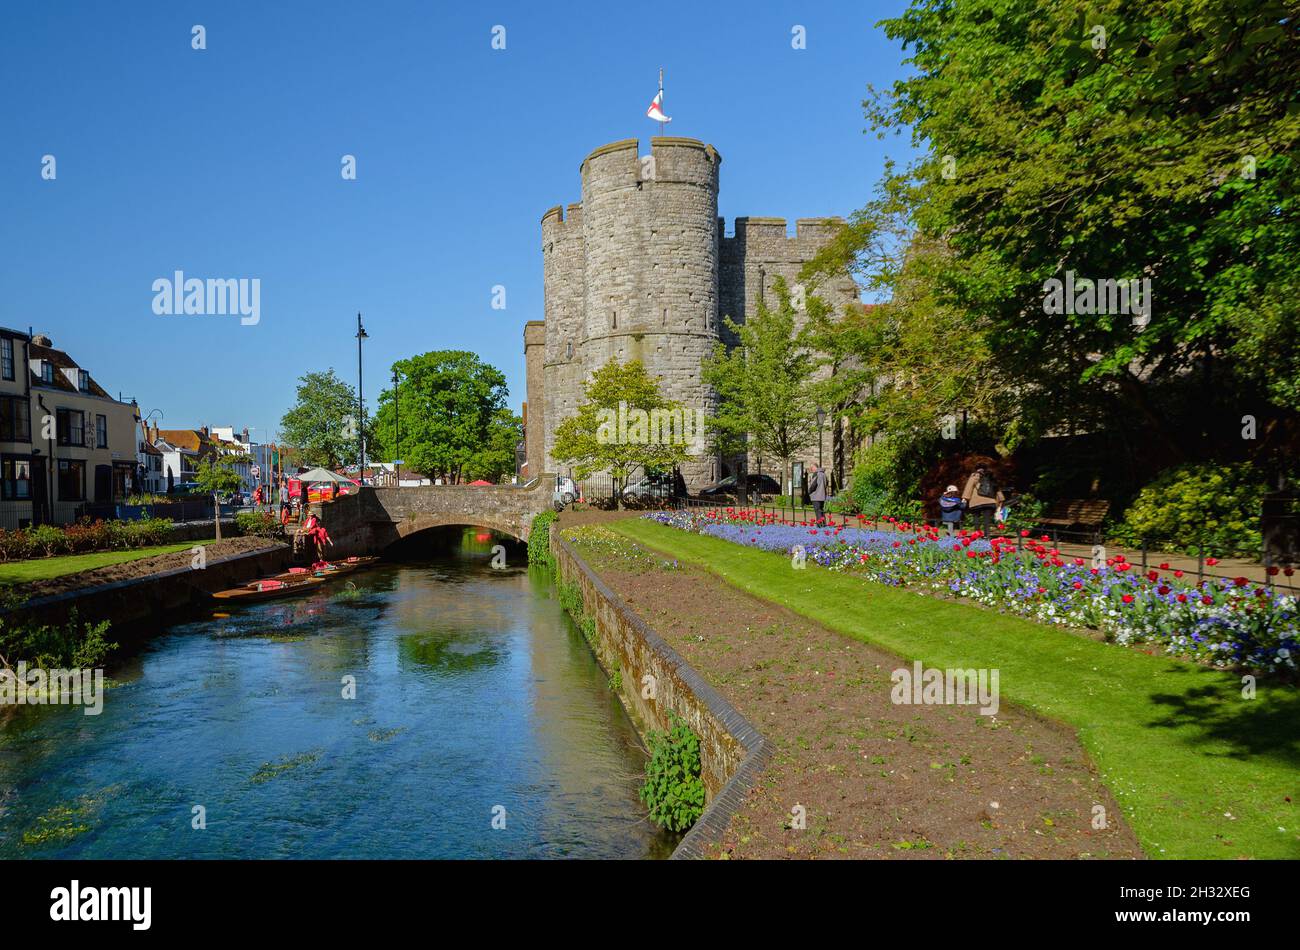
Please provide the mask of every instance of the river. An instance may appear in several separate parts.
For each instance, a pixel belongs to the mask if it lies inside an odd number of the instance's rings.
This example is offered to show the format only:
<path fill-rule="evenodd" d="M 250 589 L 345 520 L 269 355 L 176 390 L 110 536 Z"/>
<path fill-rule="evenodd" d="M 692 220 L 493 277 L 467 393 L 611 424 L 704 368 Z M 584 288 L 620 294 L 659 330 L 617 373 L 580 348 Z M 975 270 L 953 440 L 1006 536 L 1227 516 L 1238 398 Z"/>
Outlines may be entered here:
<path fill-rule="evenodd" d="M 522 566 L 492 569 L 487 535 L 470 533 L 435 557 L 389 563 L 336 581 L 306 598 L 252 605 L 169 627 L 142 652 L 113 668 L 101 715 L 87 717 L 79 707 L 17 707 L 0 720 L 0 858 L 632 858 L 666 856 L 673 843 L 649 824 L 637 795 L 646 759 L 635 732 L 576 628 L 560 610 L 546 574 Z"/>

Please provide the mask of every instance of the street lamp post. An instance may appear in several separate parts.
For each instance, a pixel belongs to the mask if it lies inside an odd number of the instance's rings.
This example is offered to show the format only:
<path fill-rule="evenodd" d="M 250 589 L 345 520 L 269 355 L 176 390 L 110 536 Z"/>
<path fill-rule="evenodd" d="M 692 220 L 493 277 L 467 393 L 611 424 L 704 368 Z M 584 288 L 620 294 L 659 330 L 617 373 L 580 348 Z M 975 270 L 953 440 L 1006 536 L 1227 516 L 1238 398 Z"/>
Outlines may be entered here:
<path fill-rule="evenodd" d="M 363 372 L 362 365 L 362 341 L 368 337 L 362 323 L 362 316 L 360 311 L 357 316 L 357 330 L 356 337 L 358 345 L 358 430 L 357 434 L 358 442 L 359 474 L 358 478 L 359 484 L 364 484 L 365 461 L 364 428 Z"/>
<path fill-rule="evenodd" d="M 396 487 L 400 487 L 400 462 L 402 458 L 400 444 L 400 393 L 398 372 L 394 366 L 393 372 L 394 402 L 395 436 L 395 451 L 394 464 Z"/>

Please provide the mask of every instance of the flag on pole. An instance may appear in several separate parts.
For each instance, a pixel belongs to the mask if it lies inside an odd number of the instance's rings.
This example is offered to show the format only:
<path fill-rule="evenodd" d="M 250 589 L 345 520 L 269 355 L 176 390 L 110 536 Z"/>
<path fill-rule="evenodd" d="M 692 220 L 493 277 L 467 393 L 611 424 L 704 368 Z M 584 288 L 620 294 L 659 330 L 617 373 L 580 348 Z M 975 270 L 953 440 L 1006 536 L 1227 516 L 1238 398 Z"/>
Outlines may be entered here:
<path fill-rule="evenodd" d="M 671 118 L 665 115 L 662 110 L 663 96 L 662 87 L 652 101 L 647 111 L 647 116 L 656 121 L 662 123 L 667 123 L 671 121 Z"/>

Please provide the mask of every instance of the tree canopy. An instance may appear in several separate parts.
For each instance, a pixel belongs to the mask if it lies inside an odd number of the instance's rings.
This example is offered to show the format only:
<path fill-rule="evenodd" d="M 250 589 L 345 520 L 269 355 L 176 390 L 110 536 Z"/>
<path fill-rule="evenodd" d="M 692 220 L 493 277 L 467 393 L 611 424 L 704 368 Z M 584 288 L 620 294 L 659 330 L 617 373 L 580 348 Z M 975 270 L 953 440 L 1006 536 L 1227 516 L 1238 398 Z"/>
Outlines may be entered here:
<path fill-rule="evenodd" d="M 357 448 L 358 408 L 355 388 L 338 377 L 333 369 L 322 372 L 309 372 L 300 377 L 294 406 L 282 416 L 281 423 L 283 440 L 296 448 L 299 461 L 306 465 L 335 469 L 345 461 L 355 459 Z"/>
<path fill-rule="evenodd" d="M 561 421 L 556 428 L 553 454 L 556 459 L 574 466 L 578 478 L 585 478 L 597 471 L 608 471 L 621 487 L 640 468 L 648 472 L 668 470 L 684 461 L 691 453 L 690 441 L 704 433 L 695 431 L 696 418 L 681 403 L 669 400 L 662 393 L 658 378 L 650 375 L 640 361 L 622 363 L 612 359 L 591 376 L 584 388 L 585 400 L 574 415 Z M 666 439 L 661 426 L 657 432 L 651 421 L 670 418 L 679 420 L 678 439 L 670 432 Z"/>
<path fill-rule="evenodd" d="M 904 45 L 913 72 L 863 103 L 877 132 L 907 132 L 924 155 L 906 168 L 887 168 L 878 197 L 861 210 L 812 269 L 847 265 L 894 296 L 862 325 L 845 324 L 858 337 L 864 370 L 895 385 L 867 400 L 871 424 L 895 432 L 941 423 L 942 413 L 968 408 L 990 427 L 991 439 L 1006 450 L 1067 431 L 1124 432 L 1132 453 L 1152 451 L 1168 464 L 1240 447 L 1243 412 L 1261 416 L 1261 429 L 1300 410 L 1300 321 L 1295 320 L 1300 229 L 1295 146 L 1300 135 L 1300 29 L 1286 4 L 1269 0 L 974 0 L 959 3 L 915 0 L 904 13 L 881 24 L 888 36 Z M 1089 300 L 1103 281 L 1150 281 L 1146 319 Z M 1063 309 L 1050 306 L 1049 287 L 1069 274 L 1079 296 Z"/>
<path fill-rule="evenodd" d="M 455 483 L 469 477 L 496 480 L 515 471 L 515 448 L 521 435 L 521 419 L 507 409 L 508 391 L 504 374 L 469 351 L 438 350 L 397 361 L 391 368 L 398 374 L 399 386 L 381 392 L 373 427 L 373 455 L 388 461 L 400 458 L 406 468 Z"/>
<path fill-rule="evenodd" d="M 782 463 L 783 482 L 790 459 L 815 442 L 819 392 L 814 379 L 820 360 L 812 351 L 810 334 L 797 329 L 796 308 L 784 279 L 777 278 L 774 285 L 778 305 L 772 309 L 761 296 L 754 314 L 742 325 L 727 317 L 726 325 L 738 343 L 730 349 L 720 342 L 703 366 L 703 379 L 716 390 L 720 405 L 710 424 L 724 451 L 743 451 L 745 447 Z M 817 297 L 808 297 L 809 328 L 825 328 L 828 306 Z"/>

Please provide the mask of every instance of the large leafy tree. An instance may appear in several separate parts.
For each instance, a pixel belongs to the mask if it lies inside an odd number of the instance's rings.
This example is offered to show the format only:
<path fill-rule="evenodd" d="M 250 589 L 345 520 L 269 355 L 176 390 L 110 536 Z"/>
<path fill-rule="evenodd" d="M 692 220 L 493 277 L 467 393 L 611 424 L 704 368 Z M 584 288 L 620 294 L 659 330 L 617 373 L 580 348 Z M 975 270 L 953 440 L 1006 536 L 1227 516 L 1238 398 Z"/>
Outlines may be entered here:
<path fill-rule="evenodd" d="M 718 393 L 719 407 L 710 424 L 723 446 L 735 450 L 747 447 L 782 463 L 782 485 L 788 481 L 791 459 L 814 442 L 818 431 L 815 419 L 820 393 L 815 376 L 821 360 L 812 350 L 812 333 L 824 328 L 829 316 L 825 302 L 814 296 L 807 297 L 808 330 L 798 329 L 797 311 L 785 281 L 779 277 L 773 284 L 778 303 L 773 309 L 760 297 L 755 312 L 742 325 L 727 317 L 725 322 L 737 345 L 729 349 L 720 342 L 703 366 L 702 377 Z"/>
<path fill-rule="evenodd" d="M 557 460 L 573 465 L 578 478 L 585 478 L 598 471 L 606 471 L 613 477 L 620 508 L 622 504 L 621 489 L 638 470 L 659 471 L 670 469 L 689 458 L 691 446 L 679 440 L 638 428 L 636 420 L 638 413 L 680 414 L 676 418 L 685 418 L 688 409 L 662 395 L 658 378 L 650 375 L 641 362 L 634 360 L 624 363 L 612 359 L 593 373 L 584 388 L 584 400 L 574 415 L 562 420 L 556 428 L 553 455 Z M 623 419 L 631 421 L 619 428 L 620 411 Z"/>
<path fill-rule="evenodd" d="M 1287 4 L 1273 0 L 917 0 L 883 28 L 909 51 L 912 73 L 866 103 L 869 118 L 879 132 L 908 130 L 925 155 L 908 169 L 888 173 L 884 191 L 903 206 L 925 243 L 946 249 L 929 276 L 937 305 L 955 321 L 948 329 L 977 335 L 1020 398 L 1001 424 L 1007 444 L 1074 426 L 1082 413 L 1133 426 L 1171 461 L 1200 454 L 1227 440 L 1228 422 L 1266 400 L 1283 416 L 1300 409 L 1300 323 L 1293 318 L 1300 284 L 1300 205 L 1296 197 L 1300 127 L 1300 28 Z M 1092 280 L 1150 279 L 1154 306 L 1144 327 L 1125 314 L 1049 313 L 1044 306 L 1044 283 L 1069 271 Z M 870 266 L 877 219 L 868 213 L 849 229 L 837 250 Z M 1195 422 L 1185 415 L 1191 400 L 1167 398 L 1194 379 L 1199 390 Z"/>
<path fill-rule="evenodd" d="M 321 466 L 333 469 L 356 457 L 358 421 L 358 408 L 355 388 L 337 376 L 332 368 L 324 372 L 309 372 L 302 376 L 297 387 L 295 404 L 281 419 L 282 438 L 296 448 L 299 461 L 309 466 Z"/>
<path fill-rule="evenodd" d="M 439 350 L 395 362 L 392 368 L 398 375 L 398 387 L 382 391 L 373 425 L 375 452 L 387 460 L 398 459 L 400 425 L 400 456 L 405 468 L 455 483 L 467 476 L 493 479 L 512 470 L 520 423 L 506 408 L 508 393 L 504 374 L 469 351 Z"/>

